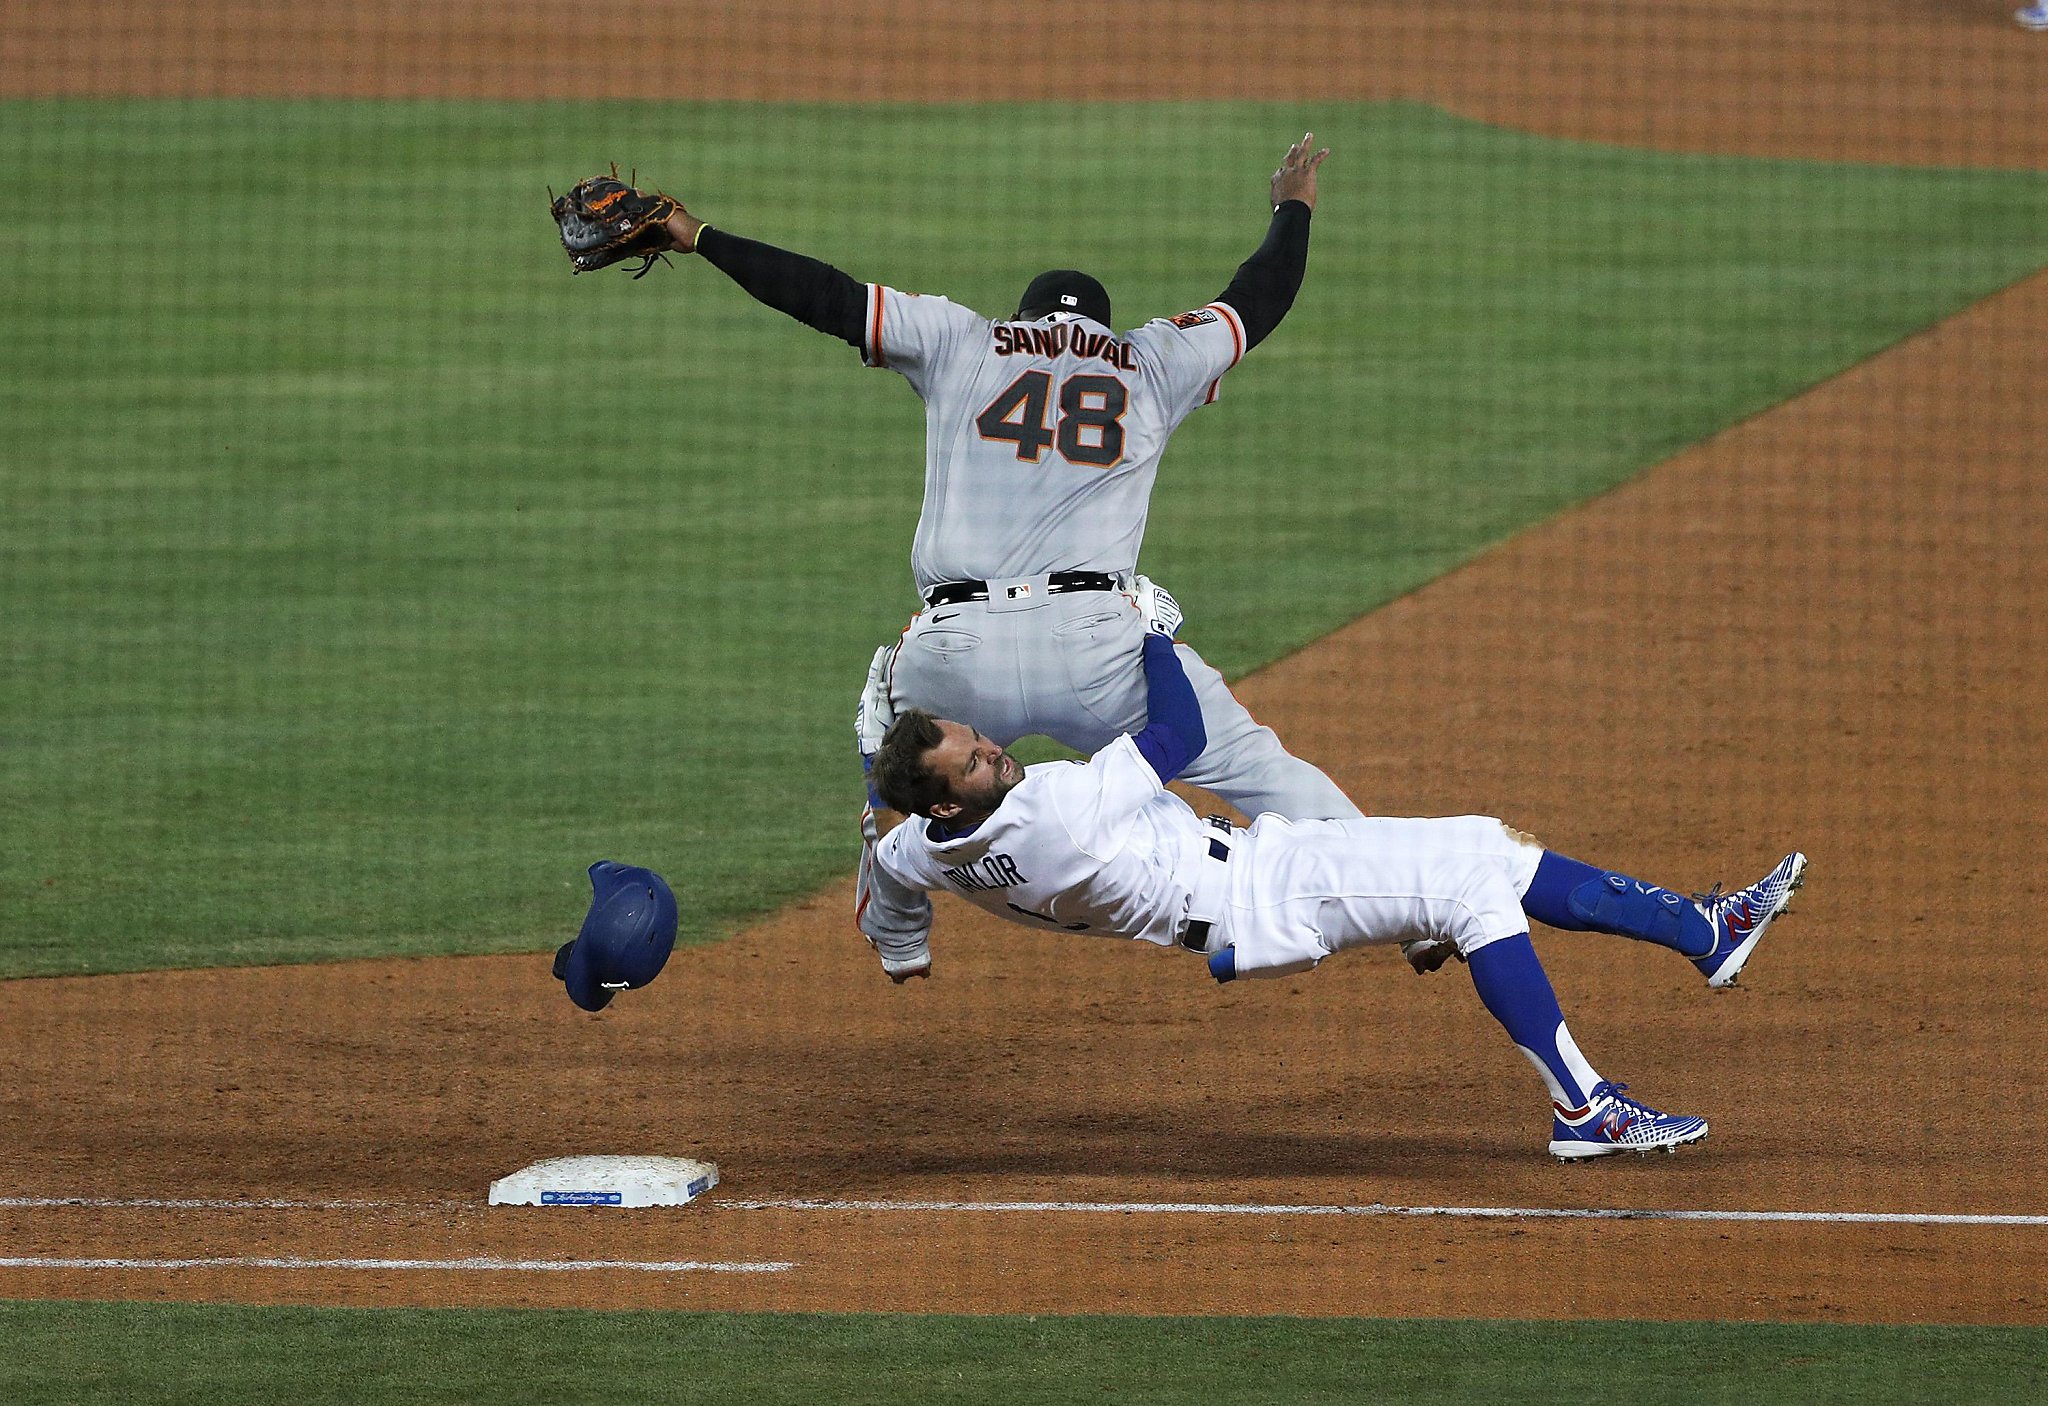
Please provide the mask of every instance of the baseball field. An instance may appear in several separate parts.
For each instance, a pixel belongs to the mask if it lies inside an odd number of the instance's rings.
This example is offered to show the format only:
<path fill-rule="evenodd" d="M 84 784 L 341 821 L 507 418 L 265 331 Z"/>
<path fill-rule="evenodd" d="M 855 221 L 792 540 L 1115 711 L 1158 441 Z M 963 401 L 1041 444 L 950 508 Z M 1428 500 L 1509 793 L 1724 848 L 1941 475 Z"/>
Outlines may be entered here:
<path fill-rule="evenodd" d="M 2038 1059 L 2048 978 L 2038 931 L 2048 519 L 2048 44 L 1989 3 L 1552 5 L 1502 24 L 1451 4 L 773 4 L 164 7 L 27 2 L 0 16 L 0 238 L 14 257 L 0 350 L 0 1395 L 11 1401 L 2048 1400 L 2048 1136 Z M 1168 451 L 1141 563 L 1188 607 L 1188 636 L 1279 734 L 1376 814 L 1496 813 L 1560 850 L 1690 889 L 1748 881 L 1794 846 L 1812 858 L 1808 887 L 1731 993 L 1650 948 L 1539 928 L 1536 939 L 1581 1044 L 1649 1100 L 1710 1118 L 1712 1138 L 1671 1158 L 1549 1162 L 1543 1092 L 1454 967 L 1425 979 L 1377 953 L 1284 981 L 1212 987 L 1184 954 L 1019 932 L 942 902 L 932 982 L 891 987 L 849 921 L 859 780 L 847 726 L 869 653 L 908 618 L 924 427 L 915 395 L 697 263 L 569 278 L 546 198 L 614 159 L 718 225 L 994 313 L 1045 266 L 1097 272 L 1126 324 L 1204 303 L 1258 240 L 1273 160 L 1306 129 L 1331 148 L 1300 300 Z M 602 857 L 658 869 L 681 897 L 683 942 L 658 983 L 587 1016 L 548 975 Z M 715 1159 L 723 1184 L 680 1210 L 487 1208 L 489 1180 L 568 1152 Z"/>

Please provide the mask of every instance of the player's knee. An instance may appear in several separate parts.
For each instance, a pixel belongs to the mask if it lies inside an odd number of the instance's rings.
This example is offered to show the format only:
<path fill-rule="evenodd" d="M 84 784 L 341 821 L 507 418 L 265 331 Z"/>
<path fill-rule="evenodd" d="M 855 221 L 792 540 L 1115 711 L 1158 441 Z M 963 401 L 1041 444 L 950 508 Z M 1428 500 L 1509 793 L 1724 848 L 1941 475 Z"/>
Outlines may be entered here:
<path fill-rule="evenodd" d="M 1527 930 L 1527 920 L 1521 909 L 1518 894 L 1503 875 L 1490 869 L 1479 869 L 1469 875 L 1448 916 L 1447 934 L 1465 958 L 1493 943 Z"/>
<path fill-rule="evenodd" d="M 1513 933 L 1489 932 L 1475 925 L 1470 931 L 1457 934 L 1454 939 L 1459 956 L 1468 962 L 1474 954 L 1489 946 L 1517 935 Z"/>
<path fill-rule="evenodd" d="M 1496 821 L 1511 846 L 1518 849 L 1530 849 L 1540 853 L 1545 848 L 1537 838 L 1530 834 L 1517 829 L 1503 821 Z"/>

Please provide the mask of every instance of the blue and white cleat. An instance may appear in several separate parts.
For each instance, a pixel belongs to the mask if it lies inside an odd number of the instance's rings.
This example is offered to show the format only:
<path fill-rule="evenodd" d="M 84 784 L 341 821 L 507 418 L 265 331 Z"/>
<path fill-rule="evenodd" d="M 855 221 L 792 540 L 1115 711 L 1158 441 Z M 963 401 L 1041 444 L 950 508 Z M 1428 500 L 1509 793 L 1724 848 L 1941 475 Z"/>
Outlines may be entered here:
<path fill-rule="evenodd" d="M 1794 893 L 1800 888 L 1807 862 L 1803 853 L 1794 852 L 1781 861 L 1765 878 L 1743 889 L 1724 895 L 1718 889 L 1695 897 L 1695 905 L 1713 927 L 1716 940 L 1712 951 L 1692 961 L 1713 989 L 1733 985 L 1771 921 L 1785 912 Z"/>
<path fill-rule="evenodd" d="M 1554 1126 L 1548 1152 L 1562 1163 L 1630 1151 L 1644 1156 L 1656 1151 L 1675 1152 L 1677 1147 L 1705 1139 L 1709 1130 L 1706 1120 L 1695 1116 L 1662 1113 L 1623 1095 L 1626 1085 L 1603 1081 L 1592 1090 L 1586 1107 L 1570 1110 L 1554 1103 Z"/>
<path fill-rule="evenodd" d="M 2035 31 L 2048 31 L 2048 3 L 2037 3 L 2014 12 L 2015 21 L 2024 28 Z"/>

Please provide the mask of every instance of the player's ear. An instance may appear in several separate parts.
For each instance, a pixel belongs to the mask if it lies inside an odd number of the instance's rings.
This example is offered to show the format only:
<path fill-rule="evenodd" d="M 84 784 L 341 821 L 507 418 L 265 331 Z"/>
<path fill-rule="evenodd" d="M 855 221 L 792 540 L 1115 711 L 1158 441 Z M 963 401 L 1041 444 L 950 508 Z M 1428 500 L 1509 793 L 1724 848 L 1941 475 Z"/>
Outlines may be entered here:
<path fill-rule="evenodd" d="M 944 822 L 958 817 L 963 809 L 959 802 L 949 799 L 936 802 L 929 806 L 926 813 L 929 818 Z"/>

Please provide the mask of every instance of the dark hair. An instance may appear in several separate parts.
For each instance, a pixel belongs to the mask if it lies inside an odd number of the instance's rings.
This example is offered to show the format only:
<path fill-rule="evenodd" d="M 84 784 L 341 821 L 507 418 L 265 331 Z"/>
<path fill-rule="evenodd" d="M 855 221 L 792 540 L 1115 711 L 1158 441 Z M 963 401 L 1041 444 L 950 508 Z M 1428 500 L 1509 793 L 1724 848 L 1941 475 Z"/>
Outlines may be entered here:
<path fill-rule="evenodd" d="M 946 799 L 951 791 L 946 781 L 925 760 L 926 753 L 944 742 L 937 718 L 925 710 L 912 708 L 900 715 L 887 731 L 871 765 L 870 780 L 877 793 L 890 808 L 902 813 L 929 817 L 930 807 Z"/>

